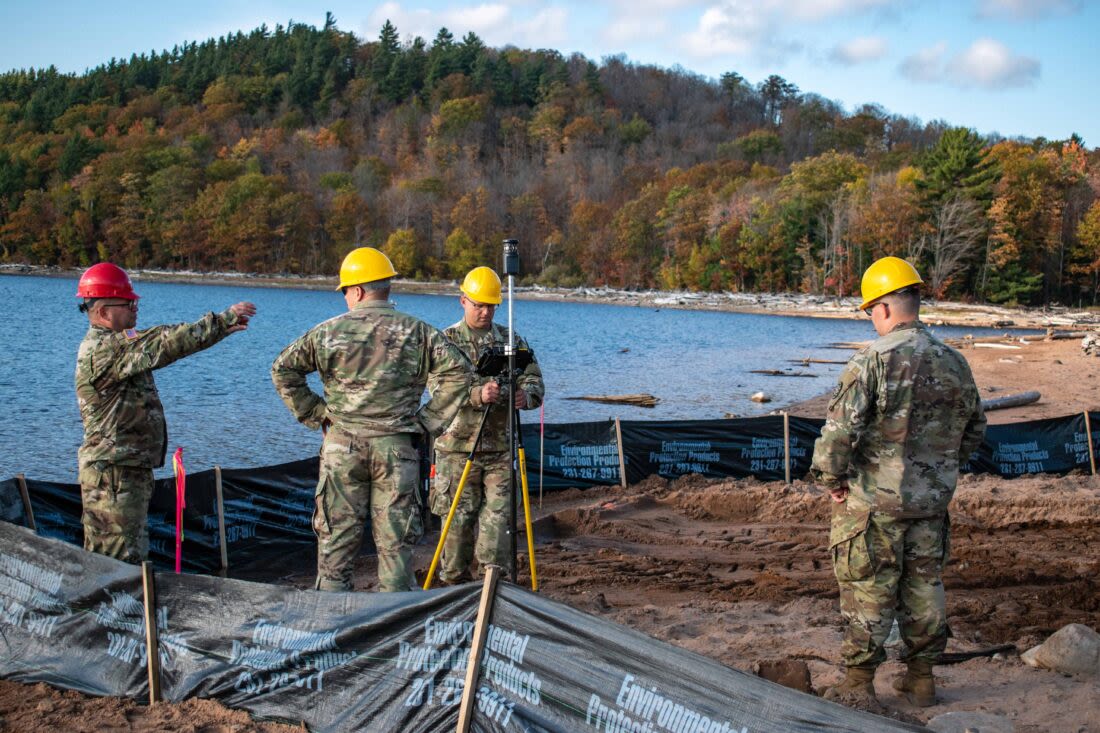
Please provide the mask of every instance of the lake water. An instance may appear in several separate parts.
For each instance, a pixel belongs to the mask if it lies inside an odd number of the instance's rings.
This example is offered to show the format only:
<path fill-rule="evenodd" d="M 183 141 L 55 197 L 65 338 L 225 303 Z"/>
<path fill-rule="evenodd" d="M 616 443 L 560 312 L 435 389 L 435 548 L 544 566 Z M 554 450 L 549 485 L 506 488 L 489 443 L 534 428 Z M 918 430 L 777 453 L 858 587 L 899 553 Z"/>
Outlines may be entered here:
<path fill-rule="evenodd" d="M 539 358 L 547 384 L 546 423 L 609 419 L 717 419 L 731 412 L 743 417 L 763 414 L 832 389 L 841 365 L 813 365 L 801 370 L 816 373 L 818 378 L 777 378 L 749 373 L 753 369 L 785 369 L 789 358 L 847 359 L 851 352 L 826 348 L 829 342 L 865 340 L 875 336 L 869 321 L 802 318 L 589 304 L 516 300 L 514 308 L 515 329 L 528 340 Z M 268 465 L 315 455 L 321 435 L 298 424 L 276 395 L 268 374 L 272 361 L 283 348 L 315 324 L 345 311 L 340 293 L 223 285 L 202 285 L 138 282 L 135 287 L 142 296 L 138 327 L 195 320 L 211 309 L 219 311 L 237 301 L 252 300 L 259 311 L 248 330 L 157 372 L 156 378 L 168 421 L 170 452 L 183 445 L 187 470 Z M 87 329 L 86 317 L 76 310 L 76 279 L 1 276 L 0 297 L 7 315 L 0 322 L 0 400 L 0 480 L 20 472 L 37 479 L 76 482 L 76 451 L 83 437 L 73 386 L 76 350 Z M 462 317 L 457 296 L 394 295 L 397 307 L 441 328 Z M 662 401 L 653 409 L 565 400 L 572 395 L 651 393 Z M 987 333 L 981 329 L 935 328 L 942 337 Z M 759 389 L 768 392 L 775 402 L 759 406 L 748 398 Z M 538 410 L 522 413 L 528 423 L 539 419 Z M 500 308 L 497 319 L 506 322 L 506 308 Z"/>

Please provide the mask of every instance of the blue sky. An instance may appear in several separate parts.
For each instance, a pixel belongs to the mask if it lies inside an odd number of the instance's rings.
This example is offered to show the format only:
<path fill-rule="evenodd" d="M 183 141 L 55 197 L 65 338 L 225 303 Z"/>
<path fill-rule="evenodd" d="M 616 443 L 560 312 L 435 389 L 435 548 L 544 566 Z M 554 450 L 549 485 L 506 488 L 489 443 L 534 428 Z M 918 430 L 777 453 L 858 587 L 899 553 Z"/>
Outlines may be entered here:
<path fill-rule="evenodd" d="M 0 70 L 53 65 L 76 73 L 109 59 L 255 27 L 293 21 L 321 25 L 326 9 L 334 13 L 339 27 L 373 40 L 388 17 L 405 39 L 419 34 L 430 40 L 442 25 L 459 37 L 471 29 L 492 46 L 511 44 L 526 48 L 555 48 L 566 54 L 577 51 L 594 60 L 623 53 L 631 61 L 685 69 L 714 79 L 732 69 L 754 84 L 775 72 L 807 92 L 814 92 L 852 108 L 867 102 L 879 103 L 892 113 L 968 126 L 983 133 L 1064 138 L 1077 131 L 1091 148 L 1100 146 L 1100 96 L 1095 90 L 1100 73 L 1100 0 L 601 0 L 471 0 L 464 2 L 421 0 L 382 3 L 331 1 L 321 4 L 271 0 L 192 0 L 186 3 L 0 2 Z"/>

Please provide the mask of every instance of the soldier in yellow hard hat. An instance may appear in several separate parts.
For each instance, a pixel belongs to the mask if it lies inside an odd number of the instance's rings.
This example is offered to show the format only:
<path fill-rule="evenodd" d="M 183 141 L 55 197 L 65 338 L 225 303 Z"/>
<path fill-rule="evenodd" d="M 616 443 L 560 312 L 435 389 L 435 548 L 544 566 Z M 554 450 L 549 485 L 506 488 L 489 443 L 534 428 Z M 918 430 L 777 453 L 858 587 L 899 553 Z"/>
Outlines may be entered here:
<path fill-rule="evenodd" d="M 340 270 L 340 285 L 348 312 L 317 325 L 288 347 L 275 359 L 271 376 L 282 399 L 301 423 L 324 432 L 313 526 L 318 538 L 317 590 L 351 591 L 352 565 L 362 545 L 365 522 L 369 517 L 377 550 L 379 583 L 381 591 L 401 591 L 416 588 L 411 562 L 412 548 L 423 533 L 418 488 L 419 458 L 414 443 L 423 433 L 435 437 L 448 425 L 464 403 L 480 404 L 481 389 L 474 386 L 472 365 L 440 331 L 418 319 L 397 311 L 389 300 L 390 284 L 396 273 L 389 259 L 377 249 L 362 246 L 347 255 Z M 317 371 L 324 386 L 324 398 L 310 390 L 306 376 Z M 431 379 L 431 398 L 421 407 L 421 396 Z"/>
<path fill-rule="evenodd" d="M 873 682 L 876 668 L 885 658 L 884 643 L 896 618 L 904 645 L 908 672 L 893 685 L 917 706 L 930 706 L 936 701 L 932 669 L 946 645 L 947 629 L 942 573 L 947 553 L 949 528 L 947 510 L 956 487 L 959 468 L 982 443 L 986 422 L 967 360 L 933 336 L 919 320 L 921 278 L 912 265 L 894 256 L 873 262 L 862 277 L 862 305 L 880 338 L 850 358 L 829 404 L 826 423 L 815 446 L 811 472 L 817 483 L 827 489 L 833 502 L 830 543 L 846 629 L 842 649 L 846 678 L 826 691 L 825 697 L 865 708 L 876 706 Z"/>
<path fill-rule="evenodd" d="M 472 577 L 470 570 L 475 555 L 481 569 L 492 563 L 511 570 L 511 544 L 508 532 L 510 520 L 511 454 L 508 439 L 509 402 L 519 409 L 533 409 L 542 404 L 545 389 L 539 364 L 534 360 L 516 379 L 516 395 L 510 401 L 492 377 L 480 377 L 480 400 L 468 402 L 448 429 L 436 441 L 436 474 L 430 493 L 431 510 L 442 518 L 447 515 L 477 433 L 484 403 L 498 403 L 489 414 L 443 549 L 440 577 L 444 583 L 454 583 Z M 508 344 L 508 328 L 492 322 L 496 307 L 501 303 L 501 279 L 490 267 L 477 267 L 467 274 L 461 286 L 460 304 L 463 310 L 463 319 L 443 331 L 474 363 L 486 349 Z M 517 350 L 528 349 L 527 343 L 517 334 L 514 341 Z"/>
<path fill-rule="evenodd" d="M 870 307 L 874 302 L 891 293 L 897 293 L 913 286 L 923 284 L 923 280 L 913 266 L 905 260 L 894 256 L 887 256 L 875 261 L 865 272 L 861 281 L 861 291 L 862 303 L 858 309 L 864 310 Z"/>

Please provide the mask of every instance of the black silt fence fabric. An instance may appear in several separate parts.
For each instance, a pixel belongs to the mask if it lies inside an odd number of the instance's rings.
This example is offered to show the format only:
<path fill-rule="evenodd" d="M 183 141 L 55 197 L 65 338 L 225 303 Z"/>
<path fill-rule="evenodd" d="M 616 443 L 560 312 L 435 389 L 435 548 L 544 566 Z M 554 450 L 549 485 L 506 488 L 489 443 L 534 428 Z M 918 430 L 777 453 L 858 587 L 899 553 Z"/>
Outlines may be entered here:
<path fill-rule="evenodd" d="M 186 475 L 185 502 L 183 520 L 182 567 L 189 572 L 214 573 L 221 567 L 221 559 L 217 527 L 217 508 L 214 470 L 207 470 Z M 176 478 L 156 479 L 152 500 L 149 508 L 148 525 L 150 549 L 149 557 L 157 567 L 174 569 L 175 558 L 176 510 Z"/>
<path fill-rule="evenodd" d="M 319 458 L 312 458 L 268 467 L 249 469 L 222 469 L 224 513 L 228 561 L 231 569 L 294 553 L 316 553 L 316 539 L 311 526 L 316 488 L 318 481 Z M 365 542 L 370 543 L 368 529 Z"/>
<path fill-rule="evenodd" d="M 17 479 L 11 478 L 0 482 L 0 521 L 7 522 L 19 526 L 25 527 L 29 526 L 22 498 Z"/>
<path fill-rule="evenodd" d="M 223 498 L 228 560 L 231 568 L 285 556 L 289 553 L 315 552 L 316 542 L 311 526 L 315 488 L 317 483 L 318 459 L 312 458 L 263 468 L 223 470 Z M 188 474 L 186 480 L 186 505 L 184 511 L 183 569 L 188 572 L 215 573 L 221 566 L 217 514 L 215 471 L 209 470 Z M 28 491 L 40 534 L 77 545 L 83 545 L 82 508 L 79 484 L 27 480 Z M 150 546 L 149 558 L 160 568 L 175 568 L 175 478 L 156 479 L 148 516 Z M 21 498 L 14 478 L 0 484 L 0 508 L 14 502 L 10 512 L 13 520 L 18 509 L 18 523 L 24 524 Z M 368 534 L 364 550 L 373 548 Z"/>
<path fill-rule="evenodd" d="M 29 530 L 0 521 L 0 677 L 28 683 L 43 682 L 89 694 L 148 698 L 142 585 L 140 568 L 87 552 L 68 543 L 37 536 Z"/>
<path fill-rule="evenodd" d="M 754 476 L 762 480 L 779 480 L 785 477 L 782 416 L 704 421 L 626 421 L 621 423 L 627 478 L 633 484 L 653 474 L 671 478 L 695 472 L 713 478 Z M 308 459 L 256 469 L 229 469 L 222 471 L 228 560 L 231 570 L 293 553 L 315 553 L 315 539 L 311 526 L 319 459 Z M 1084 413 L 1057 418 L 989 426 L 984 443 L 960 471 L 1012 477 L 1029 473 L 1063 473 L 1090 468 Z M 618 450 L 614 421 L 545 425 L 544 488 L 551 490 L 620 484 Z M 184 523 L 183 567 L 190 572 L 214 573 L 221 567 L 213 470 L 188 475 Z M 83 542 L 79 485 L 27 479 L 27 487 L 40 535 L 79 545 Z M 175 479 L 157 479 L 149 512 L 150 558 L 161 568 L 174 567 Z M 793 416 L 789 417 L 791 478 L 803 477 L 809 472 L 814 444 L 824 420 Z M 0 481 L 0 520 L 28 526 L 16 479 Z M 540 449 L 539 425 L 523 426 L 529 485 L 538 486 Z M 1091 413 L 1093 451 L 1100 455 L 1100 411 Z M 365 537 L 364 552 L 373 550 L 369 531 Z"/>
<path fill-rule="evenodd" d="M 1063 474 L 1075 469 L 1089 470 L 1090 466 L 1084 413 L 1075 415 L 1024 422 L 988 426 L 983 444 L 960 470 L 971 473 L 989 473 L 1009 478 L 1026 474 L 1042 473 Z"/>
<path fill-rule="evenodd" d="M 614 421 L 591 422 L 552 424 L 545 425 L 543 468 L 543 487 L 550 490 L 620 484 L 620 475 L 617 442 Z M 522 435 L 527 467 L 529 486 L 537 487 L 540 461 L 540 428 L 536 423 L 522 426 Z"/>
<path fill-rule="evenodd" d="M 81 522 L 82 508 L 80 489 L 79 484 L 68 484 L 27 479 L 27 487 L 39 535 L 82 546 L 83 542 L 83 531 Z"/>
<path fill-rule="evenodd" d="M 710 477 L 755 477 L 765 480 L 781 480 L 785 476 L 783 419 L 780 415 L 755 418 L 700 421 L 623 421 L 621 425 L 628 482 L 634 483 L 652 475 L 673 478 L 689 474 L 699 474 Z"/>
<path fill-rule="evenodd" d="M 205 471 L 187 476 L 186 503 L 183 519 L 184 537 L 182 549 L 182 568 L 189 572 L 214 573 L 221 565 L 217 533 L 216 506 L 213 471 Z M 39 534 L 77 545 L 83 546 L 82 508 L 80 485 L 28 480 L 28 488 Z M 148 513 L 149 557 L 158 568 L 175 568 L 175 478 L 156 479 Z"/>
<path fill-rule="evenodd" d="M 323 593 L 217 578 L 166 574 L 157 576 L 157 611 L 165 621 L 160 631 L 161 656 L 168 658 L 161 675 L 165 698 L 175 702 L 191 697 L 211 698 L 261 717 L 305 723 L 311 731 L 454 731 L 481 586 L 474 584 L 424 592 L 392 593 Z"/>
<path fill-rule="evenodd" d="M 886 733 L 927 729 L 856 711 L 767 681 L 610 622 L 590 616 L 509 584 L 501 583 L 494 602 L 486 651 L 481 661 L 473 729 L 480 731 L 523 731 L 563 733 L 606 730 L 663 733 L 798 733 L 833 731 Z"/>

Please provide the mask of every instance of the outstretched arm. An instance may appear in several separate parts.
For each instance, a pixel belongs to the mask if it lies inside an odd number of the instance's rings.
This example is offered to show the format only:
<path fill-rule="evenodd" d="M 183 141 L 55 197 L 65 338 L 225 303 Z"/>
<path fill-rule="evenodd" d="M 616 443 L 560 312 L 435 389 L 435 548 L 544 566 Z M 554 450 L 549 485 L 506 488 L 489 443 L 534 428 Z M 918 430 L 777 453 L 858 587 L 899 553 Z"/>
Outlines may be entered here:
<path fill-rule="evenodd" d="M 121 350 L 113 360 L 109 370 L 99 381 L 99 387 L 105 382 L 123 381 L 141 373 L 164 367 L 184 357 L 208 348 L 230 334 L 245 329 L 251 317 L 256 312 L 255 305 L 241 301 L 219 314 L 210 313 L 195 322 L 173 325 L 163 325 L 140 331 L 129 330 L 116 335 L 123 341 Z"/>

